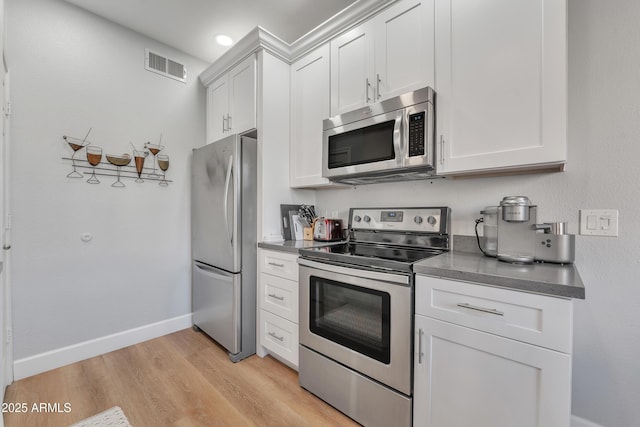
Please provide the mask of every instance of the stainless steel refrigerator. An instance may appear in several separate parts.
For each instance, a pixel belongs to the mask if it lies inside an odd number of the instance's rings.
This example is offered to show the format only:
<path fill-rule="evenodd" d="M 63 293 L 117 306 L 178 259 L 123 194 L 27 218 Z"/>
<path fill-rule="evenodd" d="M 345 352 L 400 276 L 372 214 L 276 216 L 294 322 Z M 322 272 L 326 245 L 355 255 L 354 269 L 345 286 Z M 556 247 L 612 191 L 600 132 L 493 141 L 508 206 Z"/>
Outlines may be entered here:
<path fill-rule="evenodd" d="M 257 145 L 256 140 L 245 136 L 233 135 L 193 151 L 191 196 L 192 218 L 191 230 L 192 244 L 192 301 L 193 321 L 195 328 L 203 331 L 228 350 L 230 359 L 237 362 L 255 353 L 256 337 L 256 264 L 257 178 L 256 169 Z"/>

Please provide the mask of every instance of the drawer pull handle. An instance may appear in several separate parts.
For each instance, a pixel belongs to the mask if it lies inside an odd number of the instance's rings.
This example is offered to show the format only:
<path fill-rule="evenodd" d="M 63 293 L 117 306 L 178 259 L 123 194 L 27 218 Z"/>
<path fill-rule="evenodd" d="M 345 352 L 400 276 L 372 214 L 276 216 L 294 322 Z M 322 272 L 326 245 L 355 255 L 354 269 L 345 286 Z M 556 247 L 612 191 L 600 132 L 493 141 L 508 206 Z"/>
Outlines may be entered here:
<path fill-rule="evenodd" d="M 504 313 L 495 309 L 489 309 L 472 305 L 467 303 L 460 303 L 456 306 L 463 308 L 482 312 L 496 315 L 500 316 L 504 316 Z"/>
<path fill-rule="evenodd" d="M 269 262 L 268 261 L 268 265 L 269 265 L 282 268 L 286 266 L 285 265 L 281 263 Z"/>
<path fill-rule="evenodd" d="M 278 295 L 274 293 L 275 294 L 268 294 L 269 297 L 282 301 L 284 300 L 284 296 L 278 296 Z"/>
<path fill-rule="evenodd" d="M 282 335 L 281 337 L 277 336 L 274 332 L 268 332 L 268 335 L 282 342 L 284 341 L 284 337 Z"/>

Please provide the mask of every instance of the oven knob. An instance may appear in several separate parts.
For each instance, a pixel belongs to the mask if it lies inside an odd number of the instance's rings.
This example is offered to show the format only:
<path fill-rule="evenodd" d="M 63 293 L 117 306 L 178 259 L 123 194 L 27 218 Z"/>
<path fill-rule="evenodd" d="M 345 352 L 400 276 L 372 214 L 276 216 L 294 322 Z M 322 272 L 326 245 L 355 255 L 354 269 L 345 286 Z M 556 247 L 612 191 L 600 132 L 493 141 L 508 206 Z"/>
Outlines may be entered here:
<path fill-rule="evenodd" d="M 415 216 L 414 218 L 414 222 L 418 224 L 421 224 L 423 222 L 423 218 L 420 216 Z"/>
<path fill-rule="evenodd" d="M 437 220 L 434 216 L 430 216 L 427 218 L 427 222 L 431 225 L 435 225 L 437 221 Z"/>
<path fill-rule="evenodd" d="M 359 222 L 361 221 L 361 217 L 359 215 L 355 215 L 353 218 L 353 219 L 355 222 Z"/>
<path fill-rule="evenodd" d="M 364 219 L 365 222 L 369 223 L 371 219 L 368 215 L 365 215 L 363 219 Z"/>

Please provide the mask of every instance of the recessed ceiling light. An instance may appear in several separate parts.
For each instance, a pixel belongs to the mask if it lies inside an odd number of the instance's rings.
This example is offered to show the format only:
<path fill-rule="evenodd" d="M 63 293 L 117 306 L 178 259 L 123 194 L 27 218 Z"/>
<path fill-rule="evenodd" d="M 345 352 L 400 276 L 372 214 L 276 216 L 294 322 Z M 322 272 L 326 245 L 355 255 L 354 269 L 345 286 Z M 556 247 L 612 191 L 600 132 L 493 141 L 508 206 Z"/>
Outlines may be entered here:
<path fill-rule="evenodd" d="M 216 38 L 217 43 L 223 46 L 230 46 L 232 43 L 233 45 L 233 40 L 228 36 L 221 34 L 219 35 L 217 35 Z"/>

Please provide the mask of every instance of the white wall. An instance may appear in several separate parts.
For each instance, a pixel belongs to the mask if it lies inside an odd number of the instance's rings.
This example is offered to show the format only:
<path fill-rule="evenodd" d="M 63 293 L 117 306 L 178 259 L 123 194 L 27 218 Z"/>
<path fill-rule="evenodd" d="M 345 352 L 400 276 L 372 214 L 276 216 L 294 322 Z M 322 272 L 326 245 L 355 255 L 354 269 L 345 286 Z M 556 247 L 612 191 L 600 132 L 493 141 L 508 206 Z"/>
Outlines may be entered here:
<path fill-rule="evenodd" d="M 203 145 L 205 138 L 205 93 L 196 77 L 208 64 L 58 0 L 7 0 L 7 49 L 12 76 L 12 158 L 13 258 L 12 272 L 15 360 L 190 313 L 189 168 L 191 148 Z M 148 140 L 157 142 L 160 134 L 171 163 L 166 177 L 174 182 L 164 189 L 154 182 L 136 183 L 129 178 L 124 189 L 112 188 L 113 177 L 100 177 L 102 184 L 92 185 L 64 177 L 71 169 L 69 162 L 60 159 L 72 153 L 61 137 L 68 135 L 82 138 L 91 126 L 90 140 L 109 154 L 131 152 L 130 141 L 140 148 Z M 144 70 L 144 48 L 149 48 L 185 64 L 189 73 L 186 85 Z M 94 239 L 86 244 L 79 239 L 84 232 L 92 233 Z"/>
<path fill-rule="evenodd" d="M 539 207 L 538 213 L 540 221 L 569 221 L 569 232 L 578 233 L 578 210 L 582 208 L 611 208 L 620 210 L 620 236 L 616 238 L 577 236 L 576 263 L 586 287 L 586 300 L 575 300 L 574 333 L 573 413 L 584 419 L 609 427 L 637 425 L 640 415 L 640 291 L 638 279 L 640 271 L 640 193 L 638 160 L 640 152 L 640 32 L 637 21 L 640 16 L 640 3 L 635 0 L 618 0 L 607 2 L 596 0 L 569 0 L 569 159 L 566 172 L 560 173 L 511 177 L 424 181 L 411 183 L 379 184 L 349 189 L 317 192 L 317 200 L 319 208 L 338 211 L 346 219 L 348 206 L 445 205 L 453 208 L 453 230 L 455 234 L 473 235 L 474 220 L 484 206 L 497 204 L 504 195 L 528 195 Z"/>

